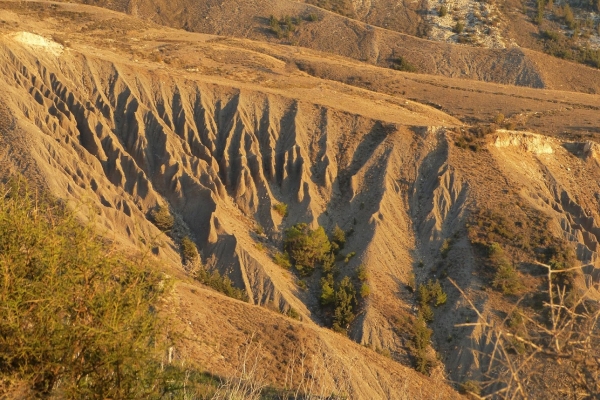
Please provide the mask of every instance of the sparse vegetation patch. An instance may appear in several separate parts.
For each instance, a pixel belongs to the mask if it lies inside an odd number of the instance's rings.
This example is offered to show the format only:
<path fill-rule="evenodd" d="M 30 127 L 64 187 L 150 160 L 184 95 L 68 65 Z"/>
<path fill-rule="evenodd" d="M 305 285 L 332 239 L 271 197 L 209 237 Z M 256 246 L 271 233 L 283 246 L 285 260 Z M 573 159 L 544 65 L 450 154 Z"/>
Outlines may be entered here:
<path fill-rule="evenodd" d="M 65 398 L 157 398 L 173 391 L 166 378 L 169 372 L 161 366 L 160 359 L 167 343 L 161 334 L 163 323 L 155 311 L 169 285 L 164 276 L 153 269 L 144 258 L 129 257 L 117 252 L 95 235 L 92 226 L 83 226 L 65 206 L 44 195 L 33 195 L 22 182 L 15 181 L 8 187 L 0 187 L 0 315 L 0 391 L 10 390 L 13 384 L 25 385 L 27 398 L 61 397 Z"/>

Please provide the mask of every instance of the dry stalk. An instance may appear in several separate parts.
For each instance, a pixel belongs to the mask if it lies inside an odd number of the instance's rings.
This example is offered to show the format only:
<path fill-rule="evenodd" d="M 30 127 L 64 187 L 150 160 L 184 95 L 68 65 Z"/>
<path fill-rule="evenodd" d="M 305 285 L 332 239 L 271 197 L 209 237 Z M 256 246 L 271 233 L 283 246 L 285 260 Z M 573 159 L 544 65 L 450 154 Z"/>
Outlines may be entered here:
<path fill-rule="evenodd" d="M 553 269 L 550 265 L 537 262 L 537 265 L 547 269 L 547 301 L 543 304 L 548 313 L 548 321 L 522 313 L 524 330 L 513 332 L 506 327 L 510 314 L 500 323 L 487 318 L 479 311 L 472 300 L 454 281 L 450 280 L 477 315 L 479 322 L 459 325 L 482 328 L 493 345 L 492 353 L 473 351 L 475 357 L 487 361 L 488 366 L 482 384 L 485 395 L 473 397 L 484 399 L 493 398 L 516 399 L 535 398 L 531 388 L 538 384 L 547 384 L 552 379 L 544 367 L 548 365 L 559 366 L 561 373 L 569 378 L 568 384 L 561 388 L 561 393 L 569 398 L 600 398 L 600 339 L 598 322 L 600 318 L 600 308 L 596 302 L 591 300 L 592 285 L 587 285 L 586 290 L 567 290 L 567 286 L 555 282 L 554 275 L 577 271 L 581 271 L 582 266 L 560 270 Z M 514 306 L 513 313 L 517 308 L 522 299 Z M 515 344 L 519 346 L 519 351 L 514 352 Z"/>

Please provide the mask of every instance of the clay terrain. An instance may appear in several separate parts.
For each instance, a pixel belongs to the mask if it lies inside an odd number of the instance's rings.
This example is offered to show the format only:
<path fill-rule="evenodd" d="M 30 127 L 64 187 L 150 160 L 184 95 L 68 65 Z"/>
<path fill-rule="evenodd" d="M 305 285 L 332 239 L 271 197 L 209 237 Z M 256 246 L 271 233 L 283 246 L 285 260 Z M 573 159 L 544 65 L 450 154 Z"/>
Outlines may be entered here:
<path fill-rule="evenodd" d="M 498 30 L 496 45 L 470 46 L 432 36 L 431 17 L 420 11 L 431 2 L 400 3 L 391 12 L 386 1 L 359 1 L 346 11 L 315 1 L 135 1 L 74 2 L 0 1 L 0 179 L 21 175 L 34 185 L 73 205 L 82 219 L 92 221 L 102 235 L 128 253 L 147 252 L 176 283 L 163 308 L 183 338 L 174 348 L 174 360 L 220 377 L 234 376 L 241 367 L 240 348 L 260 349 L 260 379 L 272 388 L 299 390 L 294 398 L 404 399 L 501 398 L 595 398 L 598 394 L 593 360 L 564 356 L 565 347 L 580 355 L 580 342 L 596 350 L 593 334 L 580 341 L 558 338 L 546 322 L 546 273 L 542 264 L 573 270 L 567 285 L 574 298 L 582 294 L 575 319 L 561 328 L 561 333 L 572 329 L 598 298 L 600 221 L 600 93 L 600 69 L 543 54 L 541 45 L 508 45 L 522 37 L 513 30 Z M 322 229 L 334 244 L 334 232 L 343 232 L 344 241 L 332 255 L 329 271 L 320 259 L 308 274 L 297 259 L 282 261 L 291 230 L 303 222 L 307 232 Z M 198 268 L 227 277 L 245 296 L 234 299 L 197 280 Z M 353 286 L 352 318 L 342 320 L 337 311 L 344 279 Z M 152 212 L 165 209 L 175 219 L 171 230 L 160 229 Z M 201 257 L 193 266 L 181 250 L 185 238 L 191 238 Z M 284 15 L 293 16 L 294 33 L 279 38 L 270 28 L 288 30 Z M 331 279 L 336 301 L 330 304 L 323 300 L 326 279 Z M 319 395 L 307 395 L 306 376 L 310 379 Z M 293 372 L 297 363 L 311 373 Z M 419 340 L 425 330 L 432 336 Z M 523 18 L 515 26 L 530 24 Z"/>

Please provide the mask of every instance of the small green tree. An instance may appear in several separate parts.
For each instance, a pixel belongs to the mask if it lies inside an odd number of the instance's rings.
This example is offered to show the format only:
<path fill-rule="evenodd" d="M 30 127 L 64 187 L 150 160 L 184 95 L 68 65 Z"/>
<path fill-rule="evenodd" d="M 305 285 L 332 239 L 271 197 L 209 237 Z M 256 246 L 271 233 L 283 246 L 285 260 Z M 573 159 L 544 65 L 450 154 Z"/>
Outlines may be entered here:
<path fill-rule="evenodd" d="M 346 241 L 346 236 L 344 231 L 336 225 L 333 231 L 331 240 L 333 251 L 337 254 L 340 250 L 344 248 Z"/>
<path fill-rule="evenodd" d="M 151 220 L 155 226 L 159 229 L 164 232 L 170 231 L 174 225 L 174 219 L 169 210 L 168 206 L 159 205 L 150 212 L 150 216 Z"/>
<path fill-rule="evenodd" d="M 427 351 L 431 339 L 432 331 L 427 326 L 426 321 L 422 318 L 416 318 L 413 323 L 412 327 L 413 331 L 412 346 L 412 354 L 415 359 L 415 366 L 416 370 L 424 374 L 428 374 L 434 362 L 428 358 Z"/>
<path fill-rule="evenodd" d="M 300 223 L 286 230 L 285 235 L 284 247 L 290 255 L 298 270 L 305 275 L 309 275 L 314 269 L 317 263 L 321 263 L 332 248 L 323 228 L 319 227 L 312 231 L 306 223 Z"/>
<path fill-rule="evenodd" d="M 335 306 L 333 326 L 334 331 L 345 332 L 350 324 L 355 318 L 354 309 L 356 305 L 356 293 L 353 285 L 349 277 L 345 276 L 341 281 L 335 294 Z"/>
<path fill-rule="evenodd" d="M 335 295 L 333 275 L 329 274 L 325 277 L 321 278 L 321 288 L 320 303 L 322 306 L 326 306 L 334 304 L 335 300 Z"/>
<path fill-rule="evenodd" d="M 195 243 L 186 235 L 181 242 L 181 251 L 184 264 L 193 263 L 199 260 L 200 257 Z"/>

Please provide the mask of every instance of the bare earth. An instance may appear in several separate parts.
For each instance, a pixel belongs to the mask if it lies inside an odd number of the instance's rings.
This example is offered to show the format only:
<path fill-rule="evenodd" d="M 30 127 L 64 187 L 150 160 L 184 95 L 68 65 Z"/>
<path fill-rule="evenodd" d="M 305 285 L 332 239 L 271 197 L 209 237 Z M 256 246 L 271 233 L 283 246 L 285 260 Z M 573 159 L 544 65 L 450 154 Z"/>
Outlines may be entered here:
<path fill-rule="evenodd" d="M 581 261 L 593 265 L 590 273 L 596 277 L 600 197 L 597 135 L 600 131 L 600 95 L 587 93 L 600 90 L 600 72 L 524 49 L 475 49 L 427 41 L 324 14 L 323 27 L 303 25 L 297 47 L 271 41 L 258 27 L 264 21 L 238 21 L 237 27 L 254 27 L 250 32 L 210 29 L 236 38 L 177 30 L 106 9 L 68 3 L 0 1 L 0 174 L 20 173 L 81 207 L 82 218 L 93 212 L 103 233 L 126 248 L 151 252 L 178 281 L 165 309 L 189 340 L 176 354 L 224 377 L 236 370 L 238 350 L 251 335 L 264 350 L 265 379 L 276 386 L 285 384 L 287 359 L 301 348 L 322 371 L 322 385 L 329 391 L 343 386 L 351 399 L 459 399 L 455 385 L 482 373 L 471 350 L 489 351 L 479 332 L 455 325 L 474 317 L 457 291 L 445 283 L 449 302 L 437 309 L 430 351 L 442 360 L 430 378 L 412 370 L 410 332 L 403 322 L 415 315 L 415 296 L 407 289 L 412 273 L 420 283 L 446 274 L 477 299 L 483 313 L 491 318 L 510 307 L 500 294 L 483 287 L 475 256 L 465 233 L 469 213 L 475 206 L 504 207 L 525 204 L 551 217 L 552 233 L 571 241 Z M 361 302 L 360 313 L 349 329 L 349 339 L 324 328 L 318 305 L 319 273 L 306 279 L 307 290 L 301 289 L 294 274 L 274 264 L 271 255 L 281 248 L 283 230 L 299 222 L 352 231 L 344 251 L 357 253 L 348 263 L 339 262 L 341 275 L 353 276 L 361 263 L 367 267 L 372 294 Z M 179 229 L 194 238 L 206 264 L 226 274 L 250 295 L 249 304 L 227 298 L 196 283 L 183 268 L 176 244 L 151 224 L 146 215 L 158 204 L 168 204 L 177 217 Z M 454 142 L 472 125 L 491 122 L 501 112 L 514 127 L 485 135 L 477 152 L 457 147 Z M 405 73 L 382 68 L 399 47 L 424 73 Z M 269 15 L 265 3 L 239 1 L 240 15 Z M 111 4 L 136 16 L 150 7 L 141 2 Z M 339 46 L 325 44 L 325 32 L 357 36 Z M 307 8 L 303 3 L 278 2 L 277 14 Z M 283 219 L 271 207 L 280 201 L 288 204 L 289 215 Z M 456 238 L 447 258 L 439 253 L 443 241 Z M 219 2 L 203 2 L 213 16 Z M 190 13 L 189 24 L 203 24 L 198 15 Z M 300 316 L 301 322 L 285 316 L 293 308 Z M 172 1 L 182 16 L 186 4 Z M 256 224 L 263 226 L 266 235 L 255 234 Z M 390 358 L 376 353 L 376 349 L 389 351 Z M 251 14 L 244 7 L 260 8 Z"/>

